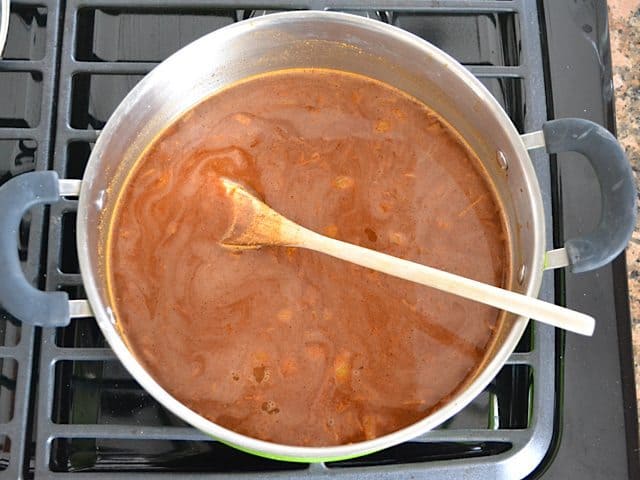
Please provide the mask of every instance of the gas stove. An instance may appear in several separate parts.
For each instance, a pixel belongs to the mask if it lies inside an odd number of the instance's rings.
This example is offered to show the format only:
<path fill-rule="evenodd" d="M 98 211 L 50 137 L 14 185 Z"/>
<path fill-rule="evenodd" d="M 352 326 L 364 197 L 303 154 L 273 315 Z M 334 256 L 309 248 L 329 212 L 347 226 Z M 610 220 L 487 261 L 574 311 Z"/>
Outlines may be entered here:
<path fill-rule="evenodd" d="M 136 384 L 109 349 L 93 318 L 76 319 L 66 328 L 44 329 L 23 325 L 0 310 L 0 480 L 20 478 L 210 478 L 408 478 L 640 478 L 637 423 L 625 262 L 623 256 L 596 272 L 574 275 L 560 271 L 545 274 L 540 297 L 594 315 L 598 321 L 594 338 L 583 338 L 539 324 L 531 325 L 505 367 L 483 393 L 466 408 L 437 429 L 407 443 L 368 456 L 345 461 L 310 465 L 274 461 L 245 454 L 205 436 L 173 416 Z M 119 101 L 154 66 L 176 50 L 206 33 L 237 21 L 278 11 L 297 9 L 328 9 L 366 16 L 408 30 L 448 52 L 478 77 L 499 101 L 521 133 L 538 130 L 546 119 L 574 116 L 590 119 L 614 129 L 611 74 L 605 2 L 464 1 L 256 0 L 249 2 L 209 0 L 111 0 L 89 1 L 23 0 L 12 2 L 7 45 L 0 66 L 0 183 L 27 170 L 56 170 L 61 178 L 81 179 L 94 142 Z M 20 256 L 26 277 L 40 289 L 67 291 L 72 299 L 85 298 L 76 253 L 75 234 L 76 200 L 69 198 L 47 207 L 31 209 L 20 228 Z M 569 153 L 551 157 L 539 151 L 531 154 L 543 195 L 549 245 L 561 246 L 563 238 L 590 230 L 599 202 L 597 182 L 583 159 Z"/>

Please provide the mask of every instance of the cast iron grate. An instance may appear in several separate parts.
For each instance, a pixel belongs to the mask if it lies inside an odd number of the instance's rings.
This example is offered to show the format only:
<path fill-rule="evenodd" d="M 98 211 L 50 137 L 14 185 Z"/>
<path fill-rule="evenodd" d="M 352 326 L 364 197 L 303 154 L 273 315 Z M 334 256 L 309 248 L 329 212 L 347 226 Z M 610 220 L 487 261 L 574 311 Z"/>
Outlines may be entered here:
<path fill-rule="evenodd" d="M 0 64 L 0 185 L 15 176 L 28 171 L 48 169 L 51 150 L 51 126 L 54 112 L 53 103 L 56 81 L 56 68 L 60 7 L 55 0 L 21 0 L 11 2 L 7 43 Z M 16 320 L 0 307 L 0 479 L 15 479 L 22 476 L 28 456 L 27 449 L 29 443 L 28 414 L 34 352 L 35 329 Z M 33 286 L 40 286 L 42 246 L 45 221 L 44 208 L 31 209 L 23 218 L 19 231 L 19 254 L 24 273 Z"/>
<path fill-rule="evenodd" d="M 555 401 L 555 341 L 553 329 L 540 326 L 528 331 L 517 351 L 489 388 L 467 408 L 434 431 L 405 444 L 360 459 L 312 465 L 277 462 L 246 455 L 214 441 L 184 424 L 149 397 L 128 375 L 104 341 L 93 319 L 77 319 L 64 329 L 43 329 L 40 351 L 33 474 L 35 478 L 124 478 L 135 472 L 171 472 L 171 478 L 192 478 L 197 474 L 255 477 L 260 471 L 279 478 L 339 476 L 359 479 L 369 473 L 381 478 L 398 478 L 427 473 L 433 478 L 454 478 L 471 468 L 481 477 L 510 478 L 527 475 L 542 460 L 551 439 Z M 94 142 L 115 106 L 138 80 L 169 54 L 203 34 L 239 20 L 276 11 L 296 9 L 329 9 L 364 15 L 399 26 L 420 35 L 460 59 L 495 95 L 521 132 L 538 129 L 546 118 L 545 94 L 538 15 L 532 4 L 522 1 L 314 1 L 253 1 L 243 9 L 243 2 L 204 0 L 177 1 L 105 0 L 94 2 L 67 0 L 64 15 L 64 32 L 59 70 L 59 90 L 53 168 L 64 178 L 80 178 Z M 65 199 L 49 208 L 45 288 L 66 290 L 72 298 L 85 298 L 75 252 L 75 200 Z M 532 157 L 543 192 L 546 212 L 551 212 L 549 157 L 537 153 Z M 540 296 L 553 301 L 553 278 L 547 276 Z M 547 218 L 548 242 L 551 246 L 551 218 Z"/>

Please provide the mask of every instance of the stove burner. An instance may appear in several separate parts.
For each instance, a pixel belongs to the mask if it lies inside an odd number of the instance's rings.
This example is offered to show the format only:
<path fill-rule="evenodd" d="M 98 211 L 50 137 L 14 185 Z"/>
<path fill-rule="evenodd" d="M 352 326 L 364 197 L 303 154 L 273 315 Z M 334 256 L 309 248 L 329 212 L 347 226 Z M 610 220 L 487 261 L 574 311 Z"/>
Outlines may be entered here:
<path fill-rule="evenodd" d="M 139 387 L 114 359 L 93 319 L 74 320 L 68 328 L 43 332 L 40 367 L 52 375 L 41 375 L 39 411 L 53 411 L 53 415 L 37 424 L 37 446 L 50 454 L 48 463 L 36 457 L 36 472 L 158 471 L 245 472 L 275 470 L 284 474 L 291 469 L 315 472 L 318 467 L 260 459 L 208 440 L 161 407 Z M 178 11 L 110 6 L 78 9 L 78 2 L 67 2 L 60 77 L 59 105 L 57 123 L 54 165 L 60 174 L 80 179 L 94 140 L 121 99 L 158 61 L 203 34 L 239 20 L 265 14 L 274 10 L 200 8 L 175 15 Z M 340 473 L 367 466 L 396 465 L 406 472 L 429 472 L 436 476 L 440 469 L 429 461 L 458 458 L 463 465 L 478 467 L 477 458 L 510 458 L 532 438 L 551 438 L 554 378 L 553 361 L 554 340 L 552 331 L 539 326 L 535 332 L 528 331 L 512 361 L 471 405 L 434 432 L 409 443 L 360 459 L 330 463 L 320 467 Z M 495 11 L 483 8 L 459 14 L 430 6 L 409 11 L 346 9 L 352 13 L 362 14 L 406 28 L 441 46 L 467 64 L 503 105 L 520 131 L 533 130 L 546 118 L 544 105 L 534 105 L 534 98 L 544 99 L 543 85 L 529 76 L 529 70 L 541 68 L 541 58 L 534 54 L 535 40 L 526 64 L 520 48 L 522 19 L 532 14 L 512 8 Z M 66 290 L 74 298 L 84 298 L 75 249 L 75 201 L 66 200 L 63 206 L 51 206 L 46 288 Z M 549 164 L 540 161 L 540 178 L 550 199 Z M 535 448 L 531 454 L 540 458 L 545 450 Z M 550 284 L 542 294 L 554 298 Z M 465 32 L 465 36 L 451 35 L 451 31 Z M 496 462 L 490 470 L 501 472 Z M 305 5 L 294 2 L 292 7 Z"/>

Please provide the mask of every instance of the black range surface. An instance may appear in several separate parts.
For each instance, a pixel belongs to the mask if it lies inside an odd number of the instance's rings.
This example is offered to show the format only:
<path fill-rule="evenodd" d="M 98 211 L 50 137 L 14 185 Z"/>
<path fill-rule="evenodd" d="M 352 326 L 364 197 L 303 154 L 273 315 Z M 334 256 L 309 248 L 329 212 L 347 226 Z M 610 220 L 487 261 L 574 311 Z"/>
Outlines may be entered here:
<path fill-rule="evenodd" d="M 529 328 L 509 362 L 482 395 L 453 419 L 418 439 L 366 457 L 340 462 L 313 465 L 278 462 L 247 455 L 210 439 L 171 415 L 134 382 L 108 348 L 93 319 L 76 319 L 65 329 L 39 329 L 25 326 L 3 314 L 0 327 L 0 479 L 61 477 L 83 479 L 152 477 L 189 478 L 214 476 L 296 478 L 461 478 L 640 478 L 625 265 L 623 256 L 609 266 L 587 274 L 547 273 L 540 296 L 592 314 L 599 320 L 594 338 L 585 339 L 536 324 Z M 477 75 L 503 106 L 521 133 L 538 130 L 546 119 L 578 115 L 614 128 L 606 7 L 603 2 L 561 1 L 290 1 L 119 1 L 12 1 L 8 46 L 0 63 L 0 183 L 24 171 L 54 169 L 63 178 L 81 179 L 91 148 L 112 111 L 131 88 L 160 61 L 189 42 L 217 28 L 249 17 L 290 9 L 329 9 L 363 15 L 407 29 L 451 54 Z M 48 290 L 66 290 L 72 298 L 85 298 L 75 252 L 75 199 L 64 199 L 51 207 L 34 209 L 21 227 L 21 255 L 25 272 L 33 284 Z M 592 211 L 599 201 L 597 184 L 582 159 L 566 154 L 553 158 L 537 151 L 531 155 L 544 196 L 549 246 L 591 227 Z"/>

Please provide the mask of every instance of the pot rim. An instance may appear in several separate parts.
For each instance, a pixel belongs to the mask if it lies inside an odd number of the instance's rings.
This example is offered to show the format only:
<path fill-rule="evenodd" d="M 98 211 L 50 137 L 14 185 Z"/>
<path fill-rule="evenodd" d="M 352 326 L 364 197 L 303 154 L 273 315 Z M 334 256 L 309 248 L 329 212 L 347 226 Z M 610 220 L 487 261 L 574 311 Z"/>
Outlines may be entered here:
<path fill-rule="evenodd" d="M 217 439 L 248 452 L 281 460 L 315 462 L 344 459 L 371 453 L 412 439 L 434 428 L 457 413 L 485 389 L 504 364 L 516 346 L 528 323 L 528 319 L 521 317 L 517 318 L 499 350 L 472 382 L 453 396 L 446 404 L 416 423 L 375 439 L 344 445 L 321 447 L 308 447 L 287 445 L 261 440 L 237 433 L 210 421 L 181 403 L 152 378 L 127 347 L 118 332 L 113 311 L 102 303 L 87 251 L 87 210 L 92 202 L 85 189 L 81 189 L 78 207 L 77 234 L 79 265 L 85 289 L 97 322 L 108 343 L 129 372 L 143 388 L 165 407 L 189 424 Z M 521 161 L 524 175 L 532 180 L 529 198 L 533 205 L 532 231 L 534 236 L 533 264 L 525 294 L 534 297 L 538 294 L 542 279 L 545 236 L 542 201 L 536 175 L 520 135 L 504 110 L 482 83 L 452 57 L 426 41 L 399 28 L 370 19 L 346 13 L 322 11 L 296 11 L 278 13 L 236 23 L 207 34 L 170 56 L 138 83 L 118 106 L 100 134 L 89 158 L 83 181 L 91 182 L 100 172 L 98 159 L 108 143 L 116 124 L 126 118 L 127 112 L 139 97 L 142 90 L 178 62 L 184 51 L 200 48 L 213 43 L 222 36 L 237 36 L 247 33 L 264 23 L 268 24 L 319 20 L 345 24 L 370 31 L 409 44 L 437 62 L 443 68 L 447 68 L 463 78 L 468 87 L 501 122 Z"/>

